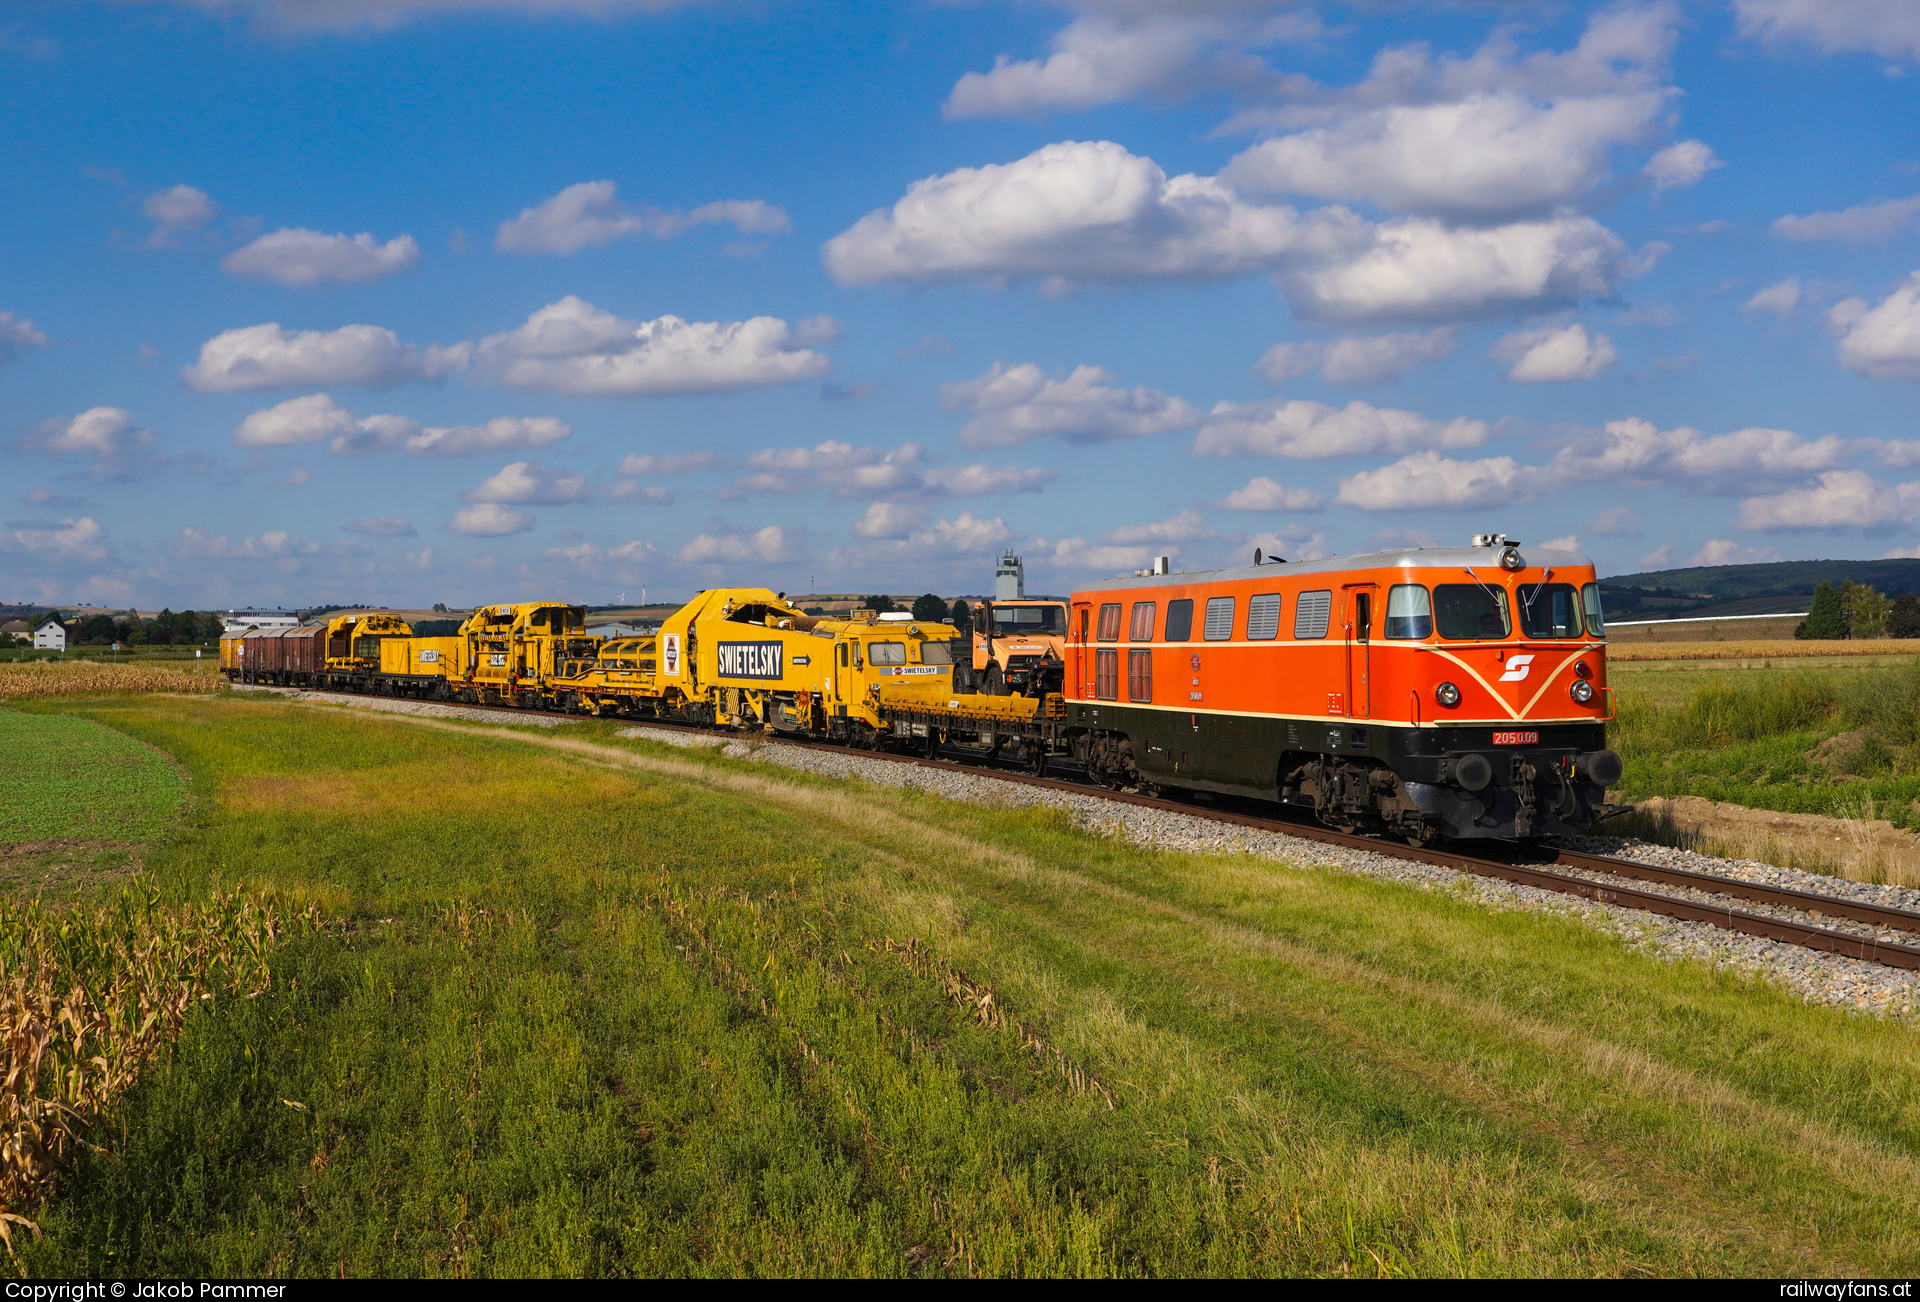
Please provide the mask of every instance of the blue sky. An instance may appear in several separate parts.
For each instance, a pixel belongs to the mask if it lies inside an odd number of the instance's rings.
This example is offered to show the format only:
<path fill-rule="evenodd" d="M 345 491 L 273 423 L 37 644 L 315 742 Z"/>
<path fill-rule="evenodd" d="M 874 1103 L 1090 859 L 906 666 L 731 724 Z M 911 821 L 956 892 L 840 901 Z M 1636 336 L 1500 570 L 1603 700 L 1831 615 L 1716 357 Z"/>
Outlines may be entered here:
<path fill-rule="evenodd" d="M 620 0 L 225 0 L 91 4 L 0 2 L 0 179 L 0 600 L 180 607 L 682 596 L 724 582 L 807 590 L 983 591 L 1000 547 L 1025 555 L 1032 587 L 1058 592 L 1169 553 L 1187 570 L 1269 553 L 1306 558 L 1495 532 L 1581 547 L 1608 573 L 1742 560 L 1913 555 L 1920 540 L 1920 249 L 1920 6 L 1896 0 L 1581 5 L 1124 0 L 999 4 L 624 3 Z"/>

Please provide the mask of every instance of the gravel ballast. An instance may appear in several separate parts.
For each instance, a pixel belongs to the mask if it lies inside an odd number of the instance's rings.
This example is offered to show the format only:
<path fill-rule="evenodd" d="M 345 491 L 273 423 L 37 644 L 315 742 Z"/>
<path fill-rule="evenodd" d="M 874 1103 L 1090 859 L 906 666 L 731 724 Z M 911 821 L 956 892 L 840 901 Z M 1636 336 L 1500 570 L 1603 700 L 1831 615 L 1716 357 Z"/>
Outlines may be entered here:
<path fill-rule="evenodd" d="M 724 754 L 839 779 L 856 779 L 985 806 L 1047 805 L 1068 810 L 1076 826 L 1152 848 L 1201 853 L 1244 853 L 1303 867 L 1330 868 L 1467 895 L 1493 907 L 1533 909 L 1579 918 L 1613 933 L 1642 951 L 1752 971 L 1809 1001 L 1911 1020 L 1920 1016 L 1920 974 L 1735 932 L 1703 923 L 1674 919 L 1394 857 L 1078 793 L 1008 782 L 985 774 L 917 766 L 850 752 L 828 751 L 717 734 L 636 725 L 617 735 Z M 1920 891 L 1850 881 L 1744 860 L 1727 860 L 1647 843 L 1600 836 L 1563 838 L 1563 847 L 1920 912 Z M 1920 936 L 1827 917 L 1560 866 L 1555 871 L 1688 898 L 1905 944 L 1920 944 Z"/>
<path fill-rule="evenodd" d="M 423 701 L 402 697 L 385 697 L 250 684 L 233 684 L 232 691 L 273 694 L 287 700 L 349 706 L 409 715 L 502 725 L 511 724 L 553 727 L 574 724 L 578 720 L 528 712 L 522 717 L 491 710 Z"/>

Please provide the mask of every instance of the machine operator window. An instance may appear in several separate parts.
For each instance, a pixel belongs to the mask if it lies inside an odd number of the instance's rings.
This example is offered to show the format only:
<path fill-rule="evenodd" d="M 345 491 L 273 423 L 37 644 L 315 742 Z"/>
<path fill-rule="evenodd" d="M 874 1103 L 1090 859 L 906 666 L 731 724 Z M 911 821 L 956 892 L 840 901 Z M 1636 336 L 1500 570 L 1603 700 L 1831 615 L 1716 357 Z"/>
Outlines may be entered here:
<path fill-rule="evenodd" d="M 921 663 L 928 665 L 950 665 L 954 663 L 950 640 L 929 640 L 921 643 Z"/>
<path fill-rule="evenodd" d="M 1510 635 L 1510 622 L 1505 589 L 1476 584 L 1438 584 L 1433 591 L 1438 629 L 1443 638 L 1459 640 L 1500 639 Z"/>
<path fill-rule="evenodd" d="M 1560 639 L 1580 637 L 1582 633 L 1578 594 L 1571 584 L 1540 584 L 1518 586 L 1516 595 L 1522 629 L 1527 637 Z"/>
<path fill-rule="evenodd" d="M 1277 594 L 1254 594 L 1249 603 L 1246 637 L 1250 640 L 1274 640 L 1277 636 L 1282 608 L 1282 596 Z"/>
<path fill-rule="evenodd" d="M 1128 679 L 1129 699 L 1134 702 L 1150 703 L 1152 699 L 1153 676 L 1152 671 L 1152 651 L 1145 649 L 1129 650 L 1128 665 Z"/>
<path fill-rule="evenodd" d="M 1582 589 L 1582 598 L 1587 630 L 1594 637 L 1605 638 L 1606 634 L 1601 601 L 1601 592 L 1598 584 L 1585 584 Z"/>
<path fill-rule="evenodd" d="M 1120 603 L 1108 603 L 1101 605 L 1097 635 L 1098 640 L 1108 642 L 1117 640 L 1119 633 L 1121 607 Z"/>
<path fill-rule="evenodd" d="M 1116 649 L 1100 649 L 1096 651 L 1095 671 L 1095 695 L 1098 700 L 1117 700 L 1118 684 L 1118 653 Z"/>
<path fill-rule="evenodd" d="M 1169 602 L 1165 630 L 1165 640 L 1169 642 L 1184 642 L 1190 639 L 1192 627 L 1193 602 L 1190 598 Z"/>
<path fill-rule="evenodd" d="M 992 607 L 995 635 L 1003 636 L 1065 635 L 1064 608 L 1056 605 L 1026 606 L 996 606 Z"/>
<path fill-rule="evenodd" d="M 868 662 L 876 666 L 894 666 L 906 664 L 906 647 L 904 642 L 873 642 L 868 645 Z"/>
<path fill-rule="evenodd" d="M 1157 602 L 1134 602 L 1131 609 L 1129 641 L 1138 642 L 1152 641 L 1157 610 Z"/>
<path fill-rule="evenodd" d="M 1204 640 L 1229 640 L 1232 636 L 1235 600 L 1231 595 L 1209 598 L 1205 609 Z"/>
<path fill-rule="evenodd" d="M 1394 585 L 1389 590 L 1385 621 L 1385 636 L 1389 639 L 1425 639 L 1433 632 L 1433 617 L 1429 592 L 1421 585 Z"/>
<path fill-rule="evenodd" d="M 1294 639 L 1301 640 L 1325 638 L 1329 628 L 1332 603 L 1332 594 L 1329 589 L 1301 593 L 1296 601 Z"/>

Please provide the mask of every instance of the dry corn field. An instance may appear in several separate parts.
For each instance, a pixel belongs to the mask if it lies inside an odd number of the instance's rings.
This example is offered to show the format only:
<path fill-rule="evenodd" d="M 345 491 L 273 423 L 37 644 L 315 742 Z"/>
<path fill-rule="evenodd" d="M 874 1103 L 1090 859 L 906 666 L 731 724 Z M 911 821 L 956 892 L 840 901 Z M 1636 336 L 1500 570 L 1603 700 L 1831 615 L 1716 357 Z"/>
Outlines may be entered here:
<path fill-rule="evenodd" d="M 214 675 L 164 668 L 81 661 L 0 664 L 0 699 L 102 694 L 124 692 L 209 693 L 223 684 Z"/>
<path fill-rule="evenodd" d="M 151 889 L 134 888 L 108 903 L 57 911 L 0 897 L 0 1239 L 11 1253 L 15 1226 L 39 1232 L 31 1216 L 60 1171 L 89 1139 L 95 1125 L 136 1080 L 145 1064 L 174 1040 L 191 1009 L 222 996 L 251 1000 L 270 988 L 269 954 L 277 944 L 321 926 L 317 906 L 290 908 L 277 898 L 241 891 L 224 892 L 192 904 L 166 907 Z"/>
<path fill-rule="evenodd" d="M 1610 641 L 1607 649 L 1608 659 L 1615 662 L 1677 660 L 1794 660 L 1813 657 L 1902 656 L 1920 654 L 1920 641 L 1893 640 L 1829 641 L 1755 640 L 1733 641 Z"/>

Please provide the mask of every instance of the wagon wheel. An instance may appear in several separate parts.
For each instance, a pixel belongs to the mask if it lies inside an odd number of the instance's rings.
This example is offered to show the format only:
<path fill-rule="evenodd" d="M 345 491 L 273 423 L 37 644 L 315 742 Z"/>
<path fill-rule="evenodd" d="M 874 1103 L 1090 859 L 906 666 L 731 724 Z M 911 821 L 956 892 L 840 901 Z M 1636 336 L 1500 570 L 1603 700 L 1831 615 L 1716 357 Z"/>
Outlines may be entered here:
<path fill-rule="evenodd" d="M 1043 743 L 1036 751 L 1030 765 L 1031 775 L 1037 777 L 1045 777 L 1047 772 L 1049 757 Z"/>

